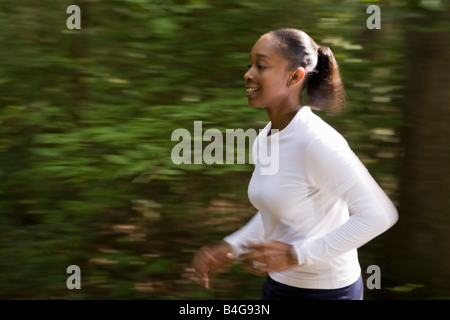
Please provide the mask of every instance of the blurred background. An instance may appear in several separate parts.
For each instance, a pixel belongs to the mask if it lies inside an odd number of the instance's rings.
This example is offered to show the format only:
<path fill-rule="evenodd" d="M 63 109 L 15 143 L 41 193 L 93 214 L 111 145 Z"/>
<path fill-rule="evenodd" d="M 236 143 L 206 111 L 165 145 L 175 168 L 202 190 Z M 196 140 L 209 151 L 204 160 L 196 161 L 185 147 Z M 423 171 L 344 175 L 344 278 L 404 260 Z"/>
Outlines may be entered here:
<path fill-rule="evenodd" d="M 304 30 L 319 43 L 332 49 L 340 66 L 348 98 L 348 110 L 340 116 L 320 115 L 347 138 L 350 145 L 399 209 L 400 220 L 394 227 L 359 250 L 364 280 L 368 279 L 367 266 L 378 265 L 381 271 L 381 289 L 365 290 L 365 299 L 450 299 L 450 86 L 450 8 L 447 0 L 397 1 L 257 0 L 78 0 L 63 1 L 1 0 L 0 9 L 0 299 L 258 299 L 263 279 L 246 273 L 237 265 L 213 277 L 212 290 L 205 290 L 192 281 L 191 258 L 200 246 L 218 241 L 244 224 L 256 212 L 247 199 L 247 187 L 252 171 L 252 164 L 194 165 L 174 165 L 171 160 L 171 150 L 179 141 L 170 141 L 173 130 L 184 127 L 192 133 L 194 121 L 202 121 L 204 129 L 261 129 L 268 121 L 266 111 L 247 106 L 243 79 L 252 46 L 262 33 L 281 27 L 292 27 Z M 68 265 L 78 265 L 81 269 L 81 290 L 68 290 L 66 285 Z M 68 30 L 66 8 L 74 4 L 81 8 L 81 30 Z M 381 8 L 381 29 L 368 30 L 366 9 L 373 3 Z"/>

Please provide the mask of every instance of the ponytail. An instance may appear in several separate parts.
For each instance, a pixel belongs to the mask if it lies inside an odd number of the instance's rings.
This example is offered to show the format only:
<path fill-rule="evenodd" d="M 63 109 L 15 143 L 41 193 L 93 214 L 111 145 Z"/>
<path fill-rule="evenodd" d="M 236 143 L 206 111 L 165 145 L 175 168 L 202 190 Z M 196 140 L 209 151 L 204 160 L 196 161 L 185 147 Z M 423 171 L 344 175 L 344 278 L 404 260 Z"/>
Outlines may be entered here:
<path fill-rule="evenodd" d="M 330 48 L 322 46 L 317 49 L 318 56 L 316 68 L 311 74 L 309 80 L 307 78 L 307 91 L 309 99 L 309 106 L 332 113 L 339 113 L 345 106 L 345 92 L 338 65 L 336 60 Z"/>
<path fill-rule="evenodd" d="M 270 32 L 273 36 L 281 51 L 289 62 L 289 68 L 296 68 L 299 66 L 305 68 L 306 78 L 301 89 L 300 98 L 302 97 L 302 92 L 306 87 L 309 99 L 308 104 L 313 108 L 326 111 L 332 113 L 337 113 L 345 107 L 345 93 L 337 62 L 330 48 L 324 46 L 320 47 L 311 37 L 301 30 L 285 28 L 276 30 Z"/>

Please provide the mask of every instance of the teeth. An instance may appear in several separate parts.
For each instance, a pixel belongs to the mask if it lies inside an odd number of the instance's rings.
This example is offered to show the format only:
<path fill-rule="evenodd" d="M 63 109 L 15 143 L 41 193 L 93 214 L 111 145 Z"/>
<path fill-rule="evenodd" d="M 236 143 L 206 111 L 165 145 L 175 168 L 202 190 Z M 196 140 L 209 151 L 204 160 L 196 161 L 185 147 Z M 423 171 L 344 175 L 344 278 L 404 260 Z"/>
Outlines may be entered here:
<path fill-rule="evenodd" d="M 260 89 L 252 88 L 247 88 L 247 93 L 250 93 L 258 91 Z"/>

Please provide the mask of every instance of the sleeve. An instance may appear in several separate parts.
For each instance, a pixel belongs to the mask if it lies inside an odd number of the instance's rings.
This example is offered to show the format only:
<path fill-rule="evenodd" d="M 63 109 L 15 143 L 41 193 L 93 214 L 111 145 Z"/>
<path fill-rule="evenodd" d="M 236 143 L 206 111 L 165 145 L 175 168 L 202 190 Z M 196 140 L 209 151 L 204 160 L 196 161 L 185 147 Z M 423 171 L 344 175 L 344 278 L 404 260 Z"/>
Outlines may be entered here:
<path fill-rule="evenodd" d="M 312 183 L 318 188 L 342 198 L 348 205 L 350 217 L 345 223 L 321 237 L 294 244 L 294 248 L 299 258 L 299 264 L 311 264 L 317 261 L 324 261 L 339 255 L 352 249 L 358 248 L 385 231 L 395 224 L 398 219 L 397 209 L 350 148 L 343 138 L 344 143 L 340 141 L 332 143 L 326 141 L 316 140 L 309 146 L 305 162 L 308 166 L 308 174 Z"/>
<path fill-rule="evenodd" d="M 233 249 L 233 253 L 235 256 L 237 258 L 246 251 L 243 248 L 243 246 L 248 245 L 252 243 L 259 243 L 264 241 L 264 229 L 261 214 L 259 210 L 252 218 L 248 223 L 238 230 L 231 234 L 225 237 L 223 240 L 231 245 Z"/>

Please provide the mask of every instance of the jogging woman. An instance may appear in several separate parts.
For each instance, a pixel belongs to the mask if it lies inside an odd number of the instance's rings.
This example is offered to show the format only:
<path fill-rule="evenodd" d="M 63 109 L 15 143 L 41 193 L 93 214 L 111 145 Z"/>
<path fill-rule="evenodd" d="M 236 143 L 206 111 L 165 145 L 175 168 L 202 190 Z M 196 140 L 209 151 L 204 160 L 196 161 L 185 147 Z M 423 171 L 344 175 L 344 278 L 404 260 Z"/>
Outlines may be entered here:
<path fill-rule="evenodd" d="M 251 106 L 266 108 L 270 121 L 255 140 L 253 154 L 258 160 L 257 146 L 265 145 L 276 146 L 277 152 L 269 156 L 278 158 L 277 172 L 263 175 L 264 162 L 255 160 L 255 167 L 248 189 L 248 196 L 257 212 L 247 224 L 217 244 L 203 247 L 194 256 L 193 265 L 202 285 L 209 288 L 209 276 L 233 259 L 239 260 L 250 272 L 267 276 L 262 292 L 262 299 L 346 299 L 359 300 L 363 298 L 363 286 L 357 249 L 391 227 L 398 219 L 397 211 L 392 203 L 351 149 L 346 141 L 340 134 L 313 112 L 314 109 L 327 110 L 337 110 L 345 104 L 345 94 L 337 63 L 330 48 L 319 45 L 303 31 L 295 29 L 280 29 L 263 34 L 251 50 L 249 69 L 244 76 L 248 101 Z M 308 105 L 301 104 L 304 93 L 308 94 Z"/>

